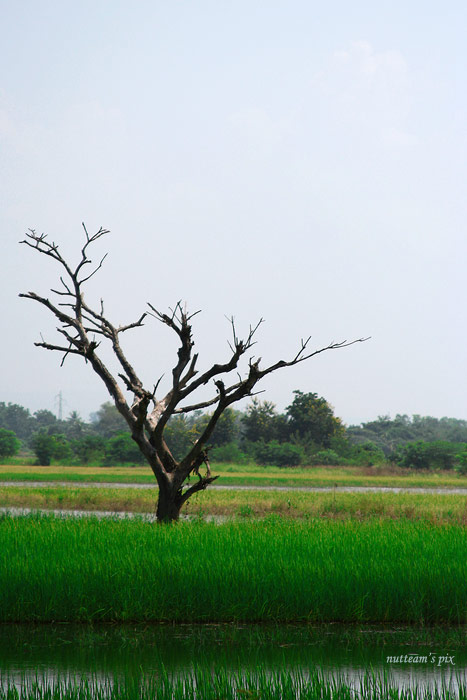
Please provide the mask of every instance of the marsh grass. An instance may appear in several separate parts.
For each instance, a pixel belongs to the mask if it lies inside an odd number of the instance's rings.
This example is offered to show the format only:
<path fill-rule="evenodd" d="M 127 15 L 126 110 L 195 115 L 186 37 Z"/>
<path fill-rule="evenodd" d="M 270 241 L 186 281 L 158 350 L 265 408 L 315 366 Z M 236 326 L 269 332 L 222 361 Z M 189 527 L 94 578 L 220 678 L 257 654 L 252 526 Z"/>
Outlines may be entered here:
<path fill-rule="evenodd" d="M 0 517 L 0 622 L 44 621 L 282 621 L 420 623 L 464 624 L 467 620 L 467 533 L 464 527 L 453 525 L 432 526 L 425 522 L 387 521 L 299 521 L 273 517 L 260 521 L 233 521 L 220 525 L 198 521 L 169 526 L 156 526 L 141 520 L 62 519 L 44 515 L 18 518 L 6 516 Z"/>
<path fill-rule="evenodd" d="M 0 507 L 26 507 L 36 509 L 86 510 L 147 513 L 154 513 L 157 496 L 157 488 L 147 490 L 106 488 L 81 488 L 73 486 L 65 487 L 52 485 L 48 487 L 21 487 L 9 486 L 0 490 Z"/>
<path fill-rule="evenodd" d="M 195 669 L 193 673 L 181 677 L 171 676 L 163 670 L 151 676 L 98 679 L 86 679 L 50 680 L 38 677 L 35 681 L 27 681 L 19 685 L 7 680 L 0 684 L 0 700 L 222 700 L 318 700 L 431 700 L 465 700 L 467 693 L 465 681 L 460 680 L 457 685 L 450 688 L 446 685 L 432 688 L 417 685 L 407 688 L 401 688 L 388 678 L 369 674 L 354 684 L 339 676 L 326 677 L 314 671 L 309 674 L 285 671 L 270 673 L 260 670 L 255 673 L 229 673 L 224 670 L 212 672 Z"/>
<path fill-rule="evenodd" d="M 354 519 L 358 520 L 379 519 L 402 520 L 421 520 L 435 524 L 467 524 L 467 497 L 457 494 L 378 493 L 308 492 L 285 491 L 287 492 L 212 491 L 197 495 L 191 499 L 185 512 L 195 515 L 202 513 L 208 514 L 257 518 L 272 514 L 301 519 L 320 518 L 340 520 Z"/>
<path fill-rule="evenodd" d="M 273 514 L 294 518 L 320 518 L 344 520 L 351 519 L 364 520 L 377 518 L 392 519 L 424 520 L 433 524 L 467 524 L 467 498 L 461 494 L 365 493 L 274 491 L 265 492 L 255 491 L 216 490 L 212 489 L 194 496 L 183 509 L 183 513 L 197 517 L 204 515 L 214 515 L 245 518 L 261 518 Z M 146 513 L 154 513 L 158 489 L 87 488 L 55 486 L 48 487 L 21 487 L 11 486 L 0 489 L 0 507 L 26 507 L 40 509 L 86 510 Z"/>

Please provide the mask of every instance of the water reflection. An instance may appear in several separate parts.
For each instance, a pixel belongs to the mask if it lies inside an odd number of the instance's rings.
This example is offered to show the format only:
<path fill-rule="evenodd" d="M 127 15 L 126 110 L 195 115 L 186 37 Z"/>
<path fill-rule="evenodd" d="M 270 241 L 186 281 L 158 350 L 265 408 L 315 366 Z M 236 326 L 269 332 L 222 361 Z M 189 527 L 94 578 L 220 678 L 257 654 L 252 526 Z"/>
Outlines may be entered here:
<path fill-rule="evenodd" d="M 363 627 L 317 626 L 230 625 L 86 626 L 61 624 L 32 627 L 27 625 L 0 625 L 0 667 L 2 678 L 14 679 L 18 682 L 44 675 L 51 679 L 71 677 L 106 678 L 157 674 L 163 669 L 174 675 L 191 673 L 194 667 L 215 671 L 222 668 L 233 673 L 254 672 L 258 667 L 269 672 L 280 670 L 300 671 L 306 675 L 315 671 L 342 676 L 355 686 L 369 672 L 388 675 L 401 686 L 416 683 L 424 687 L 445 684 L 457 685 L 457 679 L 466 680 L 467 664 L 466 630 L 460 628 L 392 629 Z"/>

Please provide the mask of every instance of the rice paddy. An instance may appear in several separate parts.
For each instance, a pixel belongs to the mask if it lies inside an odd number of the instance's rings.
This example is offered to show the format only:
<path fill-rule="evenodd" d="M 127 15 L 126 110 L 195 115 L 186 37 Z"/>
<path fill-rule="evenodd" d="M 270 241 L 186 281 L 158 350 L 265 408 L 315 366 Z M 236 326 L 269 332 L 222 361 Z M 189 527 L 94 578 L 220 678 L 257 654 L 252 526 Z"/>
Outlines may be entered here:
<path fill-rule="evenodd" d="M 77 624 L 94 637 L 97 624 L 159 626 L 166 646 L 164 626 L 182 622 L 201 627 L 258 623 L 259 637 L 274 638 L 276 625 L 286 622 L 302 625 L 359 625 L 348 632 L 350 640 L 374 623 L 389 631 L 409 623 L 424 631 L 439 623 L 448 635 L 438 649 L 448 648 L 452 636 L 464 639 L 467 618 L 467 500 L 464 494 L 436 493 L 366 493 L 282 491 L 209 490 L 193 497 L 182 512 L 193 520 L 162 528 L 139 519 L 60 518 L 45 514 L 49 509 L 154 514 L 157 489 L 113 488 L 112 482 L 155 484 L 147 468 L 31 467 L 1 465 L 0 480 L 11 481 L 11 486 L 0 488 L 0 506 L 35 508 L 46 512 L 20 517 L 0 516 L 0 623 L 40 624 L 44 623 Z M 421 699 L 467 697 L 463 661 L 454 686 L 424 683 L 405 689 L 398 678 L 368 676 L 356 683 L 335 674 L 320 675 L 326 657 L 313 654 L 317 663 L 296 668 L 276 660 L 266 667 L 264 646 L 246 646 L 247 666 L 229 666 L 213 646 L 209 665 L 171 673 L 171 654 L 147 677 L 140 671 L 127 678 L 124 664 L 117 675 L 100 675 L 38 677 L 35 684 L 30 675 L 20 683 L 0 673 L 0 700 L 65 700 L 155 698 L 233 699 L 304 698 Z M 451 474 L 404 474 L 349 468 L 284 469 L 220 465 L 221 483 L 260 486 L 370 486 L 463 488 L 467 481 Z M 13 484 L 16 480 L 49 481 L 44 488 Z M 277 635 L 278 652 L 298 643 Z M 229 520 L 218 525 L 204 521 L 204 516 L 224 516 Z M 97 482 L 86 489 L 79 482 Z M 170 649 L 180 649 L 178 637 Z M 233 648 L 246 645 L 237 639 Z M 189 658 L 197 659 L 198 646 Z M 200 638 L 193 626 L 191 637 Z"/>
<path fill-rule="evenodd" d="M 467 623 L 467 531 L 463 526 L 447 524 L 434 528 L 425 522 L 375 520 L 363 521 L 288 520 L 274 515 L 262 521 L 230 522 L 218 525 L 201 521 L 159 527 L 140 520 L 65 519 L 42 515 L 19 518 L 0 517 L 0 621 L 135 621 L 150 622 L 173 621 L 270 621 L 422 623 Z"/>

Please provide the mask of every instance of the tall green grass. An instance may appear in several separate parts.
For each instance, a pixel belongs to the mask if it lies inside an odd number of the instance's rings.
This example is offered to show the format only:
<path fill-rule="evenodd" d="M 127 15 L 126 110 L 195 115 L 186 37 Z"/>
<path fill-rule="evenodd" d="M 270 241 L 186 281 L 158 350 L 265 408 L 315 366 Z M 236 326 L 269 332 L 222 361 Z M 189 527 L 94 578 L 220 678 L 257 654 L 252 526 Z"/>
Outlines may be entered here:
<path fill-rule="evenodd" d="M 0 621 L 259 621 L 426 622 L 466 623 L 467 619 L 467 530 L 453 525 L 434 527 L 422 522 L 371 521 L 367 522 L 292 521 L 273 517 L 260 522 L 229 522 L 222 525 L 200 522 L 158 526 L 138 520 L 61 519 L 49 516 L 5 517 L 0 517 Z"/>
<path fill-rule="evenodd" d="M 418 685 L 408 688 L 400 688 L 388 678 L 380 678 L 370 674 L 354 685 L 339 677 L 326 677 L 314 671 L 309 675 L 284 671 L 271 674 L 261 671 L 244 674 L 231 674 L 222 669 L 216 672 L 200 671 L 181 677 L 172 677 L 163 671 L 156 675 L 146 678 L 131 678 L 99 680 L 93 679 L 49 681 L 43 678 L 19 686 L 8 680 L 0 685 L 0 700 L 241 700 L 356 700 L 450 700 L 467 698 L 467 684 L 460 680 L 458 687 L 443 685 L 431 689 Z"/>

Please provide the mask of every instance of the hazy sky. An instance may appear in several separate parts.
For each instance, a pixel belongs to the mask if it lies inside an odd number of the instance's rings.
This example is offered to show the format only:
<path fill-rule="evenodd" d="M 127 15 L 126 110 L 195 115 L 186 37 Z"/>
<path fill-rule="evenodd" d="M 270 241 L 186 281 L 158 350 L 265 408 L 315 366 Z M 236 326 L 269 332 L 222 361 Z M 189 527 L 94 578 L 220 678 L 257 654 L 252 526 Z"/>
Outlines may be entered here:
<path fill-rule="evenodd" d="M 82 242 L 81 220 L 93 231 L 103 225 L 113 232 L 96 247 L 96 257 L 109 250 L 105 267 L 89 286 L 88 303 L 104 298 L 108 314 L 116 323 L 136 320 L 148 300 L 163 311 L 180 299 L 203 312 L 193 320 L 201 367 L 228 358 L 229 325 L 224 316 L 234 314 L 240 336 L 262 316 L 266 319 L 253 352 L 266 362 L 293 357 L 302 338 L 311 334 L 314 348 L 331 342 L 372 335 L 369 342 L 323 355 L 270 376 L 259 387 L 282 411 L 297 388 L 324 396 L 347 423 L 358 423 L 385 414 L 404 413 L 467 418 L 466 242 L 467 96 L 466 0 L 368 2 L 361 0 L 198 1 L 4 0 L 0 2 L 2 33 L 0 99 L 0 225 L 4 261 L 1 279 L 1 400 L 54 410 L 55 396 L 62 390 L 66 413 L 77 409 L 85 419 L 108 397 L 105 388 L 79 358 L 70 357 L 60 370 L 60 356 L 32 346 L 41 336 L 54 341 L 54 321 L 43 308 L 16 295 L 29 289 L 46 294 L 59 276 L 53 262 L 18 244 L 28 227 L 47 233 L 74 259 Z M 135 330 L 124 347 L 149 384 L 170 371 L 177 347 L 170 330 L 150 319 L 145 329 Z"/>

